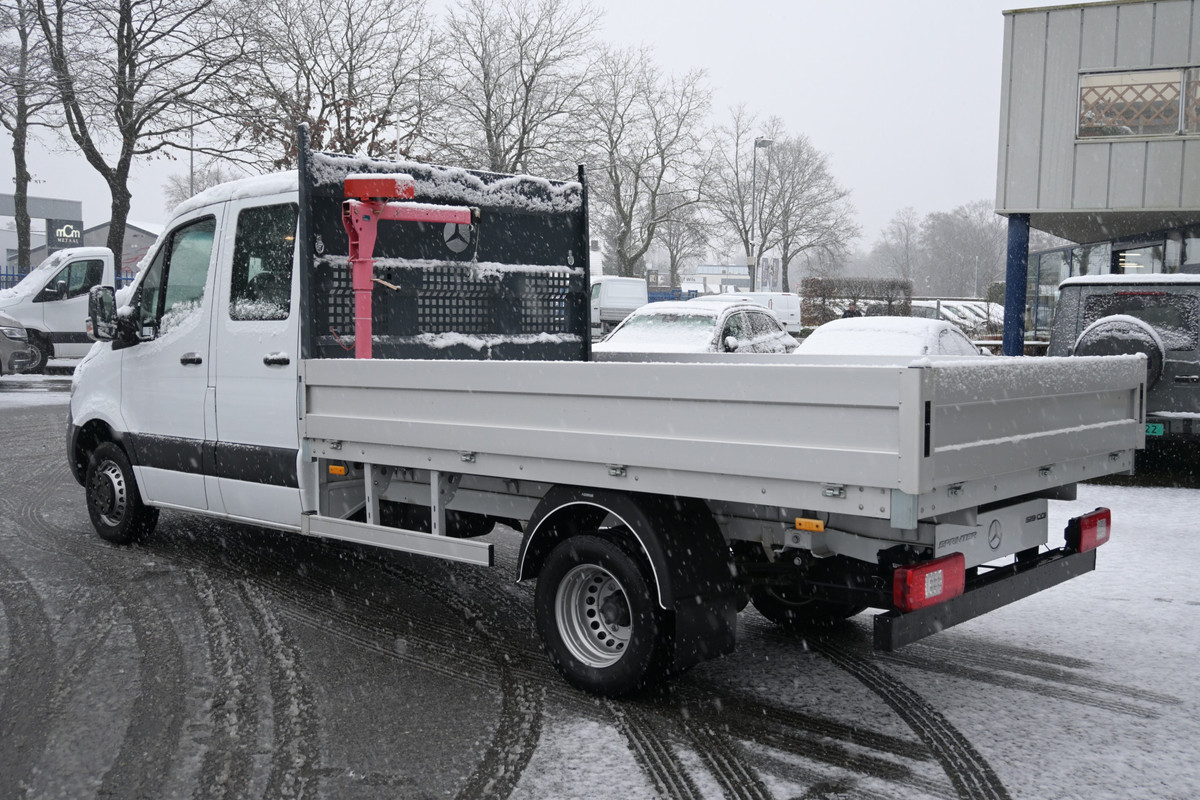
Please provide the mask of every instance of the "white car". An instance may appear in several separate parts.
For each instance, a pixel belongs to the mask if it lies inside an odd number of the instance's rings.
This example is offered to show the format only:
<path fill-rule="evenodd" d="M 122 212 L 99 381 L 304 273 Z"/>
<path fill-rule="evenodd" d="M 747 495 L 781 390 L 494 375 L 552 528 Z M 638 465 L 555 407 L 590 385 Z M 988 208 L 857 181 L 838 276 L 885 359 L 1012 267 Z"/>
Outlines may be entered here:
<path fill-rule="evenodd" d="M 958 327 L 946 321 L 906 317 L 875 316 L 833 320 L 818 327 L 802 342 L 795 352 L 806 355 L 868 355 L 917 357 L 936 355 L 980 355 L 987 352 L 974 345 Z"/>
<path fill-rule="evenodd" d="M 593 345 L 592 350 L 597 353 L 692 353 L 715 352 L 761 353 L 788 353 L 796 347 L 796 342 L 770 310 L 752 303 L 697 303 L 689 301 L 665 301 L 646 305 L 635 311 L 603 340 Z"/>
<path fill-rule="evenodd" d="M 795 294 L 779 292 L 733 292 L 717 294 L 705 294 L 692 298 L 691 302 L 752 302 L 772 310 L 788 332 L 798 336 L 802 328 L 800 297 Z"/>

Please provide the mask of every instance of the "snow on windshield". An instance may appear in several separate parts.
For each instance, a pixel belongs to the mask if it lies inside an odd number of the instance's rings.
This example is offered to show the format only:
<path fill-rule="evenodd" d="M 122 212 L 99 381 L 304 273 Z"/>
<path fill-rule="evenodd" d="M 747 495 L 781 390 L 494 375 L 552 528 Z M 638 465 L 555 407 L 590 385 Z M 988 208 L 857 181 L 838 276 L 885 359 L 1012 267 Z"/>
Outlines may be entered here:
<path fill-rule="evenodd" d="M 0 300 L 8 301 L 26 298 L 41 288 L 43 278 L 47 272 L 58 270 L 65 258 L 65 250 L 50 256 L 28 272 L 20 281 L 10 288 L 0 290 Z"/>
<path fill-rule="evenodd" d="M 601 352 L 609 349 L 647 352 L 696 351 L 707 350 L 713 338 L 717 315 L 699 310 L 692 312 L 645 313 L 631 316 L 605 340 L 594 348 Z"/>

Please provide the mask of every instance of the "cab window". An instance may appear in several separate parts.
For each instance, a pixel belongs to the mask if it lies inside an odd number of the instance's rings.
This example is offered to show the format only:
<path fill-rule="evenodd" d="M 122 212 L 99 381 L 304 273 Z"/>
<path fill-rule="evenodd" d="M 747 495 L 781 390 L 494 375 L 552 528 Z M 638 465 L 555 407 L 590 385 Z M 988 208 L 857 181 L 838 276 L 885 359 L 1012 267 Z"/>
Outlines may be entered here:
<path fill-rule="evenodd" d="M 74 298 L 88 293 L 91 288 L 100 284 L 103 274 L 103 261 L 98 258 L 73 262 L 63 267 L 48 283 L 36 299 L 36 302 L 43 302 Z M 58 288 L 60 284 L 66 284 L 67 290 L 65 297 L 61 296 Z"/>
<path fill-rule="evenodd" d="M 229 314 L 232 320 L 282 320 L 288 317 L 290 307 L 295 238 L 298 209 L 294 203 L 245 209 L 239 214 L 233 258 Z"/>
<path fill-rule="evenodd" d="M 155 256 L 140 287 L 139 324 L 143 338 L 151 338 L 172 328 L 199 310 L 203 297 L 210 265 L 216 218 L 207 217 L 188 224 L 174 231 Z"/>

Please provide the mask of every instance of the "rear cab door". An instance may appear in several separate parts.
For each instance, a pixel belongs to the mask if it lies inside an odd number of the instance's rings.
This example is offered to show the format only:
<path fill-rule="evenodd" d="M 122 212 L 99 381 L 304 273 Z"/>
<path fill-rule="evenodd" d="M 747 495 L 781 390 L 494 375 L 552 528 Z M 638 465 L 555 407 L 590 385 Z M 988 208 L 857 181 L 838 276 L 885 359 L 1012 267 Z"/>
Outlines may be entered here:
<path fill-rule="evenodd" d="M 216 426 L 214 461 L 224 511 L 228 515 L 272 526 L 298 529 L 301 510 L 297 478 L 298 427 L 299 293 L 294 261 L 298 208 L 294 193 L 235 200 L 229 204 L 221 246 L 223 267 L 215 312 Z"/>

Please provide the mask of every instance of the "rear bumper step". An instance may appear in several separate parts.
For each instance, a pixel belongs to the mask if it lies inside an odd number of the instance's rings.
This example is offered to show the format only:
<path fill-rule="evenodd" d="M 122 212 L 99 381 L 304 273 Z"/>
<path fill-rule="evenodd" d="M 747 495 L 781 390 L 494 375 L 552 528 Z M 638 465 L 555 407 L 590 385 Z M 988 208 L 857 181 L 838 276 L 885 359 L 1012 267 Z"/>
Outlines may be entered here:
<path fill-rule="evenodd" d="M 1043 554 L 1033 561 L 992 571 L 969 580 L 963 595 L 930 607 L 907 613 L 892 611 L 874 616 L 874 646 L 876 650 L 891 651 L 1049 588 L 1095 569 L 1096 549 L 1081 554 L 1063 549 Z"/>

